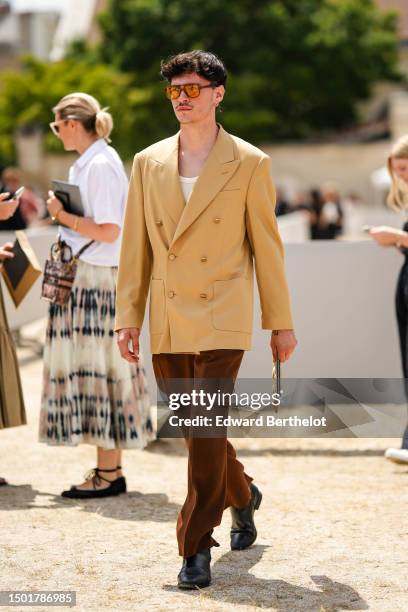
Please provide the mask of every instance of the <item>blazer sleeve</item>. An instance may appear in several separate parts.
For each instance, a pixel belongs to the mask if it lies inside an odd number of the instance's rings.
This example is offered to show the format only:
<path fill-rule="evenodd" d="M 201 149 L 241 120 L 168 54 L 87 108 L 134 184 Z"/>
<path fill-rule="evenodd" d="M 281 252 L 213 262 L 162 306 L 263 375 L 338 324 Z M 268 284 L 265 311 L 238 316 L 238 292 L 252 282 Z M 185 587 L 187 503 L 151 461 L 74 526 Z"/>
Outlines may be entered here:
<path fill-rule="evenodd" d="M 115 331 L 125 328 L 134 327 L 141 328 L 143 323 L 152 268 L 152 252 L 145 220 L 143 187 L 140 161 L 137 154 L 134 159 L 130 180 L 123 227 L 116 294 L 116 304 Z"/>
<path fill-rule="evenodd" d="M 276 196 L 275 189 L 271 179 L 270 162 L 270 157 L 262 157 L 252 175 L 248 189 L 246 208 L 246 225 L 248 238 L 252 249 L 262 314 L 262 328 L 271 330 L 288 329 L 293 329 L 293 324 L 289 293 L 284 266 L 284 254 L 283 245 L 279 233 L 275 214 Z"/>

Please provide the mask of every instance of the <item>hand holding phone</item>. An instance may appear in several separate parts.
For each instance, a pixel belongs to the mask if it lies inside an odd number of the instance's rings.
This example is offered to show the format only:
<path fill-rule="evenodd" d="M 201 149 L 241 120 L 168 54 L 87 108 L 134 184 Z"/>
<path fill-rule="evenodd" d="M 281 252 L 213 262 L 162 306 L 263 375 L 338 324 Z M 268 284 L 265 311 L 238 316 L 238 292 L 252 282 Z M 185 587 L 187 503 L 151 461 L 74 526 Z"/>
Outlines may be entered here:
<path fill-rule="evenodd" d="M 12 197 L 13 200 L 18 200 L 24 192 L 25 188 L 26 187 L 22 186 L 20 188 L 16 190 Z"/>
<path fill-rule="evenodd" d="M 0 194 L 0 221 L 6 220 L 13 216 L 18 206 L 18 201 L 10 198 L 10 194 L 7 192 Z"/>

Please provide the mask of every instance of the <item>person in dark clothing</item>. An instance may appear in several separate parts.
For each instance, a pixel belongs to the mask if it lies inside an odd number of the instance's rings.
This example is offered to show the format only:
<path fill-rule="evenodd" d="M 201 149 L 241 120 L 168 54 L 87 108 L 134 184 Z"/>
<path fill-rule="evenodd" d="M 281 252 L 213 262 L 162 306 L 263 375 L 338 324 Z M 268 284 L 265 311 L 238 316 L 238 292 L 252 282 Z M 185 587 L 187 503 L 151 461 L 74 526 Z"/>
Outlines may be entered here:
<path fill-rule="evenodd" d="M 26 224 L 22 216 L 21 211 L 18 206 L 14 215 L 10 218 L 6 220 L 0 221 L 0 231 L 10 231 L 21 230 L 26 228 Z"/>
<path fill-rule="evenodd" d="M 323 205 L 323 201 L 319 190 L 315 188 L 310 191 L 310 204 L 309 209 L 311 218 L 310 221 L 310 238 L 313 240 L 325 238 L 323 234 L 322 229 L 320 225 L 320 218 Z"/>
<path fill-rule="evenodd" d="M 276 195 L 276 203 L 275 212 L 276 216 L 281 216 L 290 213 L 292 210 L 290 205 L 280 190 L 277 190 Z"/>
<path fill-rule="evenodd" d="M 372 227 L 369 234 L 378 244 L 384 247 L 396 247 L 404 254 L 405 258 L 399 275 L 395 297 L 396 312 L 400 345 L 402 367 L 406 391 L 408 398 L 408 221 L 405 221 L 402 230 L 386 226 Z M 388 167 L 392 182 L 387 202 L 390 207 L 406 214 L 408 209 L 408 135 L 396 142 L 388 159 Z M 390 448 L 384 453 L 386 458 L 397 463 L 408 464 L 408 425 L 404 433 L 400 449 Z"/>
<path fill-rule="evenodd" d="M 0 231 L 8 231 L 26 229 L 26 224 L 22 215 L 19 207 L 16 202 L 15 210 L 12 215 L 7 217 L 0 215 Z M 4 172 L 5 168 L 2 166 L 0 176 L 0 194 L 4 194 L 6 193 L 12 195 L 12 191 L 8 189 L 4 179 Z"/>
<path fill-rule="evenodd" d="M 323 187 L 321 192 L 315 188 L 311 192 L 311 204 L 310 208 L 312 217 L 311 222 L 311 239 L 334 239 L 342 232 L 343 214 L 340 198 L 336 185 L 332 183 L 326 183 Z"/>

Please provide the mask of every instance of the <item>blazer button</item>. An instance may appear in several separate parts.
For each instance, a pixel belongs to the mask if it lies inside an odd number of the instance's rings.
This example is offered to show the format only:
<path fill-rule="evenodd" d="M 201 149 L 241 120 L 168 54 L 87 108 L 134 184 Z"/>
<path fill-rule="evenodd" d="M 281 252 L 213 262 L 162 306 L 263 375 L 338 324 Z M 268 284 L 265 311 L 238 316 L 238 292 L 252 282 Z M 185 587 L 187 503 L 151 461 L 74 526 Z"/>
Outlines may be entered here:
<path fill-rule="evenodd" d="M 170 253 L 169 255 L 169 259 L 171 260 L 175 260 L 176 256 L 174 253 Z"/>
<path fill-rule="evenodd" d="M 206 256 L 202 256 L 201 258 L 201 262 L 207 262 L 207 258 Z"/>
<path fill-rule="evenodd" d="M 171 290 L 168 293 L 168 297 L 171 298 L 173 298 L 175 296 L 175 292 Z"/>
<path fill-rule="evenodd" d="M 163 225 L 163 224 L 162 220 L 158 219 L 157 221 L 156 219 L 156 224 L 159 226 Z"/>
<path fill-rule="evenodd" d="M 205 299 L 207 298 L 207 293 L 201 293 L 200 296 L 200 298 Z"/>
<path fill-rule="evenodd" d="M 220 223 L 221 219 L 217 217 L 218 218 L 214 218 L 214 223 Z"/>

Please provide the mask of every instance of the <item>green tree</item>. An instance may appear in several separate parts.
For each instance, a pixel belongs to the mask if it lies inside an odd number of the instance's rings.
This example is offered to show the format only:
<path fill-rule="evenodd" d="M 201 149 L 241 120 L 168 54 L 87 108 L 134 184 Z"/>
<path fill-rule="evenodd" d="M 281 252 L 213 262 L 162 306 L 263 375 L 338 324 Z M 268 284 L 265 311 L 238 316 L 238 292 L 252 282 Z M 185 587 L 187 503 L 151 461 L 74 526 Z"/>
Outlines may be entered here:
<path fill-rule="evenodd" d="M 225 61 L 229 71 L 226 95 L 220 120 L 228 130 L 254 143 L 313 136 L 324 130 L 342 127 L 356 120 L 356 104 L 369 96 L 373 84 L 378 80 L 398 78 L 396 20 L 395 15 L 379 13 L 372 0 L 210 0 L 204 3 L 198 0 L 110 0 L 107 12 L 101 16 L 103 41 L 96 49 L 88 49 L 85 41 L 77 41 L 64 61 L 50 64 L 26 58 L 22 73 L 2 73 L 0 81 L 0 160 L 14 161 L 13 136 L 15 128 L 43 127 L 47 149 L 62 150 L 61 143 L 49 132 L 48 123 L 53 118 L 51 109 L 62 96 L 73 91 L 84 91 L 93 95 L 105 106 L 109 106 L 114 118 L 113 144 L 125 159 L 151 143 L 176 131 L 178 126 L 169 102 L 165 99 L 159 73 L 161 59 L 180 51 L 200 48 L 212 50 Z"/>
<path fill-rule="evenodd" d="M 380 13 L 372 0 L 221 0 L 111 0 L 108 9 L 101 17 L 103 41 L 98 50 L 99 56 L 102 61 L 131 74 L 136 85 L 144 86 L 157 80 L 161 59 L 180 51 L 200 48 L 214 51 L 225 61 L 230 73 L 223 118 L 224 125 L 240 135 L 258 141 L 307 136 L 327 128 L 339 128 L 356 120 L 356 104 L 370 96 L 372 85 L 379 80 L 398 78 L 397 64 L 398 48 L 395 13 Z"/>
<path fill-rule="evenodd" d="M 158 129 L 163 129 L 159 120 L 152 131 L 149 127 L 154 100 L 161 98 L 161 86 L 158 82 L 149 87 L 139 88 L 132 86 L 130 77 L 102 64 L 92 64 L 88 62 L 69 59 L 50 64 L 26 57 L 21 72 L 3 72 L 1 76 L 0 97 L 0 159 L 8 163 L 14 161 L 14 130 L 43 129 L 45 145 L 48 150 L 63 151 L 62 143 L 51 133 L 48 125 L 54 118 L 52 109 L 61 98 L 68 93 L 76 91 L 83 91 L 95 96 L 103 106 L 108 106 L 114 118 L 114 129 L 112 135 L 112 144 L 117 148 L 124 158 L 130 158 L 136 150 L 150 144 L 155 137 Z"/>

